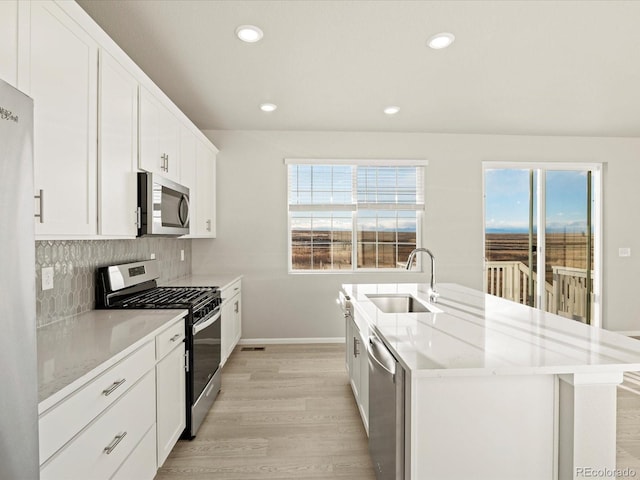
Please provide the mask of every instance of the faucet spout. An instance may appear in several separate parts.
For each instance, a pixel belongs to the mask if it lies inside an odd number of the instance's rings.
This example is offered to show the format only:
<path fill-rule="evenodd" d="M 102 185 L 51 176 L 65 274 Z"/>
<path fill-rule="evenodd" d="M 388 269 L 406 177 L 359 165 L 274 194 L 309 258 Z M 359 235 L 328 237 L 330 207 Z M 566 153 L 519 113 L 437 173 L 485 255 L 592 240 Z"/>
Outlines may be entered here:
<path fill-rule="evenodd" d="M 436 303 L 437 299 L 439 295 L 436 290 L 435 257 L 431 251 L 425 248 L 415 248 L 410 254 L 407 261 L 406 266 L 406 270 L 410 270 L 414 259 L 418 252 L 424 252 L 428 254 L 430 258 L 431 262 L 431 272 L 429 294 L 429 298 L 432 303 Z"/>

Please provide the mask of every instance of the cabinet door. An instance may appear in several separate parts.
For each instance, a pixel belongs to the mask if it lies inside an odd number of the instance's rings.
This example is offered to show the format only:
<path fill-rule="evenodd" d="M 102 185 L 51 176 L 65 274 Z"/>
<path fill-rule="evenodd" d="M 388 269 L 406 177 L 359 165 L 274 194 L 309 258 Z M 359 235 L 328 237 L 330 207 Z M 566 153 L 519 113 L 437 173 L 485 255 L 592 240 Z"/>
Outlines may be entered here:
<path fill-rule="evenodd" d="M 195 229 L 195 235 L 199 237 L 208 238 L 215 238 L 216 234 L 216 222 L 215 218 L 216 204 L 216 154 L 205 144 L 198 141 L 197 158 L 197 184 L 196 191 L 197 213 Z"/>
<path fill-rule="evenodd" d="M 139 169 L 155 173 L 179 183 L 180 167 L 178 155 L 178 147 L 180 131 L 180 125 L 174 115 L 146 89 L 140 88 L 140 148 Z"/>
<path fill-rule="evenodd" d="M 145 88 L 140 88 L 139 105 L 139 169 L 165 176 L 165 162 L 164 153 L 160 153 L 160 106 L 156 99 Z"/>
<path fill-rule="evenodd" d="M 35 190 L 43 193 L 37 213 L 41 215 L 36 221 L 36 235 L 59 237 L 96 235 L 97 229 L 97 90 L 97 45 L 81 27 L 73 21 L 53 2 L 31 1 L 29 57 L 25 68 L 28 78 L 21 87 L 34 98 L 34 146 Z"/>
<path fill-rule="evenodd" d="M 357 360 L 359 364 L 359 379 L 358 404 L 363 422 L 368 435 L 369 387 L 369 373 L 367 349 L 368 339 L 363 332 L 358 330 L 357 335 L 359 352 L 358 353 Z"/>
<path fill-rule="evenodd" d="M 233 314 L 233 338 L 231 350 L 229 353 L 230 354 L 233 349 L 239 341 L 241 337 L 241 299 L 241 293 L 238 293 L 234 298 L 232 302 Z"/>
<path fill-rule="evenodd" d="M 165 155 L 165 166 L 164 176 L 179 183 L 180 183 L 180 169 L 179 142 L 181 131 L 181 125 L 173 114 L 162 104 L 159 110 L 160 149 L 161 153 Z"/>
<path fill-rule="evenodd" d="M 196 137 L 185 125 L 181 126 L 180 151 L 180 183 L 188 187 L 190 191 L 190 235 L 195 234 L 196 221 L 197 217 L 197 160 L 196 158 L 197 154 Z"/>
<path fill-rule="evenodd" d="M 225 363 L 231 352 L 233 343 L 233 336 L 234 310 L 232 302 L 233 299 L 224 300 L 221 310 L 221 321 L 222 319 L 221 328 L 221 364 Z"/>
<path fill-rule="evenodd" d="M 99 110 L 98 167 L 99 189 L 98 193 L 99 231 L 100 235 L 135 237 L 137 232 L 136 219 L 137 195 L 136 172 L 137 168 L 138 90 L 138 83 L 121 65 L 102 49 L 100 53 L 99 96 Z"/>
<path fill-rule="evenodd" d="M 157 464 L 158 468 L 163 464 L 173 447 L 180 437 L 186 425 L 185 362 L 184 358 L 185 350 L 184 343 L 182 343 L 159 362 L 156 367 L 157 387 L 156 397 L 157 401 Z"/>
<path fill-rule="evenodd" d="M 18 0 L 5 0 L 0 2 L 0 79 L 14 86 L 17 86 L 18 37 Z"/>

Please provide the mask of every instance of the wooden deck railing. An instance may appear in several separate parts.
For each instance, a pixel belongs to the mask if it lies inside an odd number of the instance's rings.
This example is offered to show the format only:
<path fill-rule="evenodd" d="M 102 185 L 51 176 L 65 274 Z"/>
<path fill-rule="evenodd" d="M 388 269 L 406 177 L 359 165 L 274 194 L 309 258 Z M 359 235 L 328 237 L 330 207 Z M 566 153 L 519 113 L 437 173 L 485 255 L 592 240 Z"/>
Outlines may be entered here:
<path fill-rule="evenodd" d="M 575 320 L 586 321 L 586 301 L 588 290 L 586 270 L 577 268 L 558 266 L 553 266 L 553 283 L 551 284 L 545 281 L 545 301 L 544 309 L 549 312 L 555 313 Z M 533 281 L 533 291 L 537 291 L 537 272 L 531 272 L 528 266 L 518 261 L 492 261 L 486 263 L 487 280 L 486 289 L 487 293 L 523 304 L 527 304 L 527 294 L 529 277 L 531 274 Z M 593 271 L 590 275 L 593 279 Z"/>

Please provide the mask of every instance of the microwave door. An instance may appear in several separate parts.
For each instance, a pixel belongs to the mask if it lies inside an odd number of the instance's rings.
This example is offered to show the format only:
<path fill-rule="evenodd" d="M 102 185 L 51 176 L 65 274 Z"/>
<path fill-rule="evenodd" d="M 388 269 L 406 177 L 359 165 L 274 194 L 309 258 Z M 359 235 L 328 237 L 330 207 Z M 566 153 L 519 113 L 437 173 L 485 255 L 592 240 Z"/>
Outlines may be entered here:
<path fill-rule="evenodd" d="M 139 231 L 139 236 L 153 235 L 172 236 L 185 235 L 189 233 L 189 189 L 162 177 L 156 176 L 150 173 L 140 172 L 138 176 L 138 184 L 139 190 L 138 195 L 140 216 Z"/>

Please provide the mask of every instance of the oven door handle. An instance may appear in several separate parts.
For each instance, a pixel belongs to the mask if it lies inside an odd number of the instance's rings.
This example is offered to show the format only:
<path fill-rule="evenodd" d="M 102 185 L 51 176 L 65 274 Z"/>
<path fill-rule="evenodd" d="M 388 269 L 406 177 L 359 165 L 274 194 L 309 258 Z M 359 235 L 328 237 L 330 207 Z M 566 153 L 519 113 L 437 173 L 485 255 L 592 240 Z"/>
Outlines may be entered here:
<path fill-rule="evenodd" d="M 221 313 L 219 309 L 217 313 L 205 320 L 202 320 L 197 323 L 193 325 L 192 330 L 194 337 L 198 333 L 211 325 L 216 321 L 220 319 Z"/>

